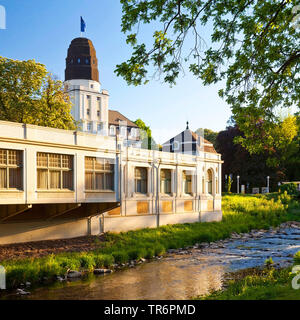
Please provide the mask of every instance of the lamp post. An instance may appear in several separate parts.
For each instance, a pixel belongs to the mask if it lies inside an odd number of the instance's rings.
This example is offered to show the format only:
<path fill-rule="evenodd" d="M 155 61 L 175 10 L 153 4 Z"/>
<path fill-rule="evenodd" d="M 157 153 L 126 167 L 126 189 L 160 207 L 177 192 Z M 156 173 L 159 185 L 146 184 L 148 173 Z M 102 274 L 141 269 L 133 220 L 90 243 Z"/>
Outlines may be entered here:
<path fill-rule="evenodd" d="M 237 179 L 237 194 L 239 194 L 239 181 L 240 177 L 238 174 Z"/>
<path fill-rule="evenodd" d="M 270 178 L 271 177 L 267 176 L 267 184 L 268 192 L 270 192 L 269 189 L 269 182 Z"/>

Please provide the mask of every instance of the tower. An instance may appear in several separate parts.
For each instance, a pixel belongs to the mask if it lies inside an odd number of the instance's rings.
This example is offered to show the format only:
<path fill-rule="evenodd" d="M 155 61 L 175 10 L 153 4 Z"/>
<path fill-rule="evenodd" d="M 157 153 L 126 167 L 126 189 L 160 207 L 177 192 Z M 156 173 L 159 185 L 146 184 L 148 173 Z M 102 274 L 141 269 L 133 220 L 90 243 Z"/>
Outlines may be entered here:
<path fill-rule="evenodd" d="M 75 120 L 79 122 L 82 130 L 95 133 L 100 133 L 106 135 L 108 130 L 108 109 L 109 95 L 107 90 L 102 90 L 99 80 L 98 62 L 95 49 L 91 40 L 84 38 L 74 38 L 68 48 L 68 52 L 66 60 L 65 79 L 65 85 L 73 105 L 72 110 L 72 114 Z"/>

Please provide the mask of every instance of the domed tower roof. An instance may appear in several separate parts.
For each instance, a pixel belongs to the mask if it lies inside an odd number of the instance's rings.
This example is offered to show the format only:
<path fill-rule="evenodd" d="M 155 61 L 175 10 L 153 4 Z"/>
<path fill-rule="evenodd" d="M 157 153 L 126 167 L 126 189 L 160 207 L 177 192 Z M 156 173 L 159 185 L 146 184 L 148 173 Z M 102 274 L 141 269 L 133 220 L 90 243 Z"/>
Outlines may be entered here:
<path fill-rule="evenodd" d="M 65 80 L 81 79 L 92 80 L 99 82 L 98 61 L 96 56 L 96 52 L 94 47 L 92 41 L 86 38 L 76 38 L 72 40 L 72 41 L 68 49 L 68 54 L 66 59 Z"/>

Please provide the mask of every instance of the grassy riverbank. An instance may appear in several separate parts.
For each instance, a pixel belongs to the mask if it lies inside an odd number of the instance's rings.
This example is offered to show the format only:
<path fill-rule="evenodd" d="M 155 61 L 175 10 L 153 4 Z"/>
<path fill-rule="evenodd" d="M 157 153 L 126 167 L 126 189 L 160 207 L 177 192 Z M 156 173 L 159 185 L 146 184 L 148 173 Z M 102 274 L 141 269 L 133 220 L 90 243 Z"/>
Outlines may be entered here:
<path fill-rule="evenodd" d="M 205 297 L 199 298 L 205 300 L 300 300 L 300 289 L 297 290 L 292 288 L 292 279 L 297 275 L 291 273 L 292 267 L 277 270 L 270 266 L 261 271 L 257 270 L 254 274 L 250 274 L 243 278 L 238 280 L 232 280 L 228 282 L 228 287 L 224 290 L 215 292 Z M 300 251 L 295 256 L 295 264 L 300 265 Z"/>
<path fill-rule="evenodd" d="M 117 234 L 107 233 L 104 241 L 96 241 L 97 249 L 87 252 L 64 253 L 33 259 L 27 259 L 0 261 L 0 264 L 6 268 L 7 276 L 7 286 L 11 288 L 27 281 L 33 283 L 39 283 L 45 279 L 52 280 L 58 275 L 64 275 L 69 269 L 91 271 L 95 268 L 112 267 L 114 263 L 120 264 L 133 260 L 143 258 L 150 258 L 156 255 L 163 255 L 168 249 L 185 247 L 202 242 L 211 242 L 229 237 L 232 232 L 240 233 L 247 232 L 253 229 L 266 229 L 272 226 L 276 226 L 283 222 L 293 220 L 300 221 L 300 204 L 286 195 L 271 194 L 266 196 L 260 195 L 256 196 L 242 195 L 227 195 L 223 197 L 223 221 L 211 223 L 199 223 L 165 226 L 155 229 L 145 229 Z"/>

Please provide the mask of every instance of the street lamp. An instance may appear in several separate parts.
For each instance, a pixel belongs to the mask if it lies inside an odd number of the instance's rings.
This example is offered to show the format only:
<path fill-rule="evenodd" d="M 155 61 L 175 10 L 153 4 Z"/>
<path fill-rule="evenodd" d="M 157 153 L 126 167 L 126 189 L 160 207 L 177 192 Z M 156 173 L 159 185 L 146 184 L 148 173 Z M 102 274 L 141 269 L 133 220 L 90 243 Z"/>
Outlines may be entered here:
<path fill-rule="evenodd" d="M 239 180 L 240 176 L 237 176 L 237 192 L 239 195 Z"/>
<path fill-rule="evenodd" d="M 269 182 L 270 178 L 271 177 L 267 176 L 267 184 L 268 192 L 270 192 L 269 189 Z"/>

